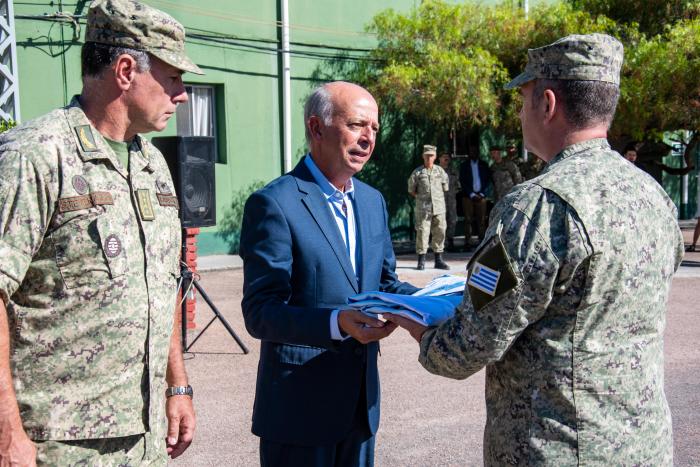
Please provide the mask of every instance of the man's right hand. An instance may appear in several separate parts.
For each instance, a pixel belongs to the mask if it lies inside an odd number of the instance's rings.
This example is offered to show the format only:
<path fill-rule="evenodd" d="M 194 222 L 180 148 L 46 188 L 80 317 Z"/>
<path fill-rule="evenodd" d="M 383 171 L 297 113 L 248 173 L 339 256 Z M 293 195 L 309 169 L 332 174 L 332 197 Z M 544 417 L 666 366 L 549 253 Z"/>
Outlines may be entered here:
<path fill-rule="evenodd" d="M 338 323 L 340 330 L 354 338 L 362 344 L 366 344 L 370 342 L 377 341 L 389 335 L 397 328 L 397 324 L 390 322 L 385 322 L 367 315 L 359 311 L 347 309 L 341 310 L 338 314 Z"/>
<path fill-rule="evenodd" d="M 4 420 L 0 422 L 1 429 L 0 430 L 0 467 L 36 467 L 36 448 L 34 444 L 26 434 L 21 425 L 17 426 L 10 426 L 11 422 Z"/>

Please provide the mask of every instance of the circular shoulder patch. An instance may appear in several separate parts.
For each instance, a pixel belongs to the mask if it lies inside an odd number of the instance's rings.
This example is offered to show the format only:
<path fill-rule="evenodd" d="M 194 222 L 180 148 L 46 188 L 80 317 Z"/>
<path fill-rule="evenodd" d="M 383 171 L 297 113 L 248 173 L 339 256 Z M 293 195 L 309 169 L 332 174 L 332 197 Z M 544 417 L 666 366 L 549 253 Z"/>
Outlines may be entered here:
<path fill-rule="evenodd" d="M 81 195 L 85 194 L 89 191 L 89 186 L 87 182 L 83 176 L 79 175 L 72 176 L 72 184 L 77 193 Z"/>
<path fill-rule="evenodd" d="M 107 257 L 112 258 L 117 257 L 121 253 L 122 247 L 121 242 L 116 235 L 113 234 L 108 236 L 105 240 L 104 245 L 104 250 Z"/>

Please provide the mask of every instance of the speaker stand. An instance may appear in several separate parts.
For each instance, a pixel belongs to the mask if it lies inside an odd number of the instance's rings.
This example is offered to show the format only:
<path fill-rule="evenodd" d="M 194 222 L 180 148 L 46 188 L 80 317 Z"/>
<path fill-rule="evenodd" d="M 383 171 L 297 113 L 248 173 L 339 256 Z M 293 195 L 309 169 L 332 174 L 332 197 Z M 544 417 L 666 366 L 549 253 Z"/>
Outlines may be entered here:
<path fill-rule="evenodd" d="M 196 279 L 185 263 L 183 261 L 181 269 L 182 284 L 181 288 L 183 296 L 181 306 L 182 346 L 183 352 L 187 352 L 205 332 L 215 320 L 219 320 L 244 353 L 248 354 L 249 350 L 237 335 L 231 326 L 213 303 L 203 288 Z M 186 295 L 190 289 L 190 284 L 197 290 L 215 315 L 188 345 L 187 341 L 187 302 Z"/>

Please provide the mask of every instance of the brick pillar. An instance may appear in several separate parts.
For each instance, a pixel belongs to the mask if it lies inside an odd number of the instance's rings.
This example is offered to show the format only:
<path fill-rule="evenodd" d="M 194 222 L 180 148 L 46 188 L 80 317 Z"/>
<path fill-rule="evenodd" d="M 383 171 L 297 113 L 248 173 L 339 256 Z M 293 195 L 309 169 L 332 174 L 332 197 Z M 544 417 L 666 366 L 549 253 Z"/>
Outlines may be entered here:
<path fill-rule="evenodd" d="M 183 241 L 186 246 L 185 255 L 183 259 L 196 277 L 197 269 L 197 256 L 196 235 L 200 233 L 200 228 L 186 228 Z M 195 321 L 196 291 L 193 287 L 187 297 L 186 302 L 187 326 L 188 329 L 194 329 L 196 326 Z"/>

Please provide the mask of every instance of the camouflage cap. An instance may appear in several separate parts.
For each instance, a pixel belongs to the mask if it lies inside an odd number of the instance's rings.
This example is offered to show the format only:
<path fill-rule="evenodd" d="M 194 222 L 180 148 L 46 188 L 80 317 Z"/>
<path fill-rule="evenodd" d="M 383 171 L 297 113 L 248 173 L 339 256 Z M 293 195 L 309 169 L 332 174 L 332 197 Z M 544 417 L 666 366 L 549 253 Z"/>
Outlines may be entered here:
<path fill-rule="evenodd" d="M 436 146 L 430 145 L 424 145 L 423 148 L 423 154 L 430 154 L 437 155 L 437 150 Z"/>
<path fill-rule="evenodd" d="M 95 0 L 90 6 L 87 19 L 86 42 L 92 42 L 140 50 L 147 52 L 168 64 L 184 71 L 199 74 L 205 74 L 185 53 L 184 47 L 185 33 L 183 26 L 169 15 L 159 10 L 134 0 Z"/>
<path fill-rule="evenodd" d="M 521 86 L 528 82 L 538 78 L 549 79 L 599 81 L 607 82 L 619 85 L 620 81 L 620 71 L 623 60 L 623 46 L 618 40 L 608 35 L 595 33 L 584 35 L 569 35 L 549 45 L 534 49 L 528 49 L 528 62 L 524 71 L 504 87 L 510 89 Z"/>

